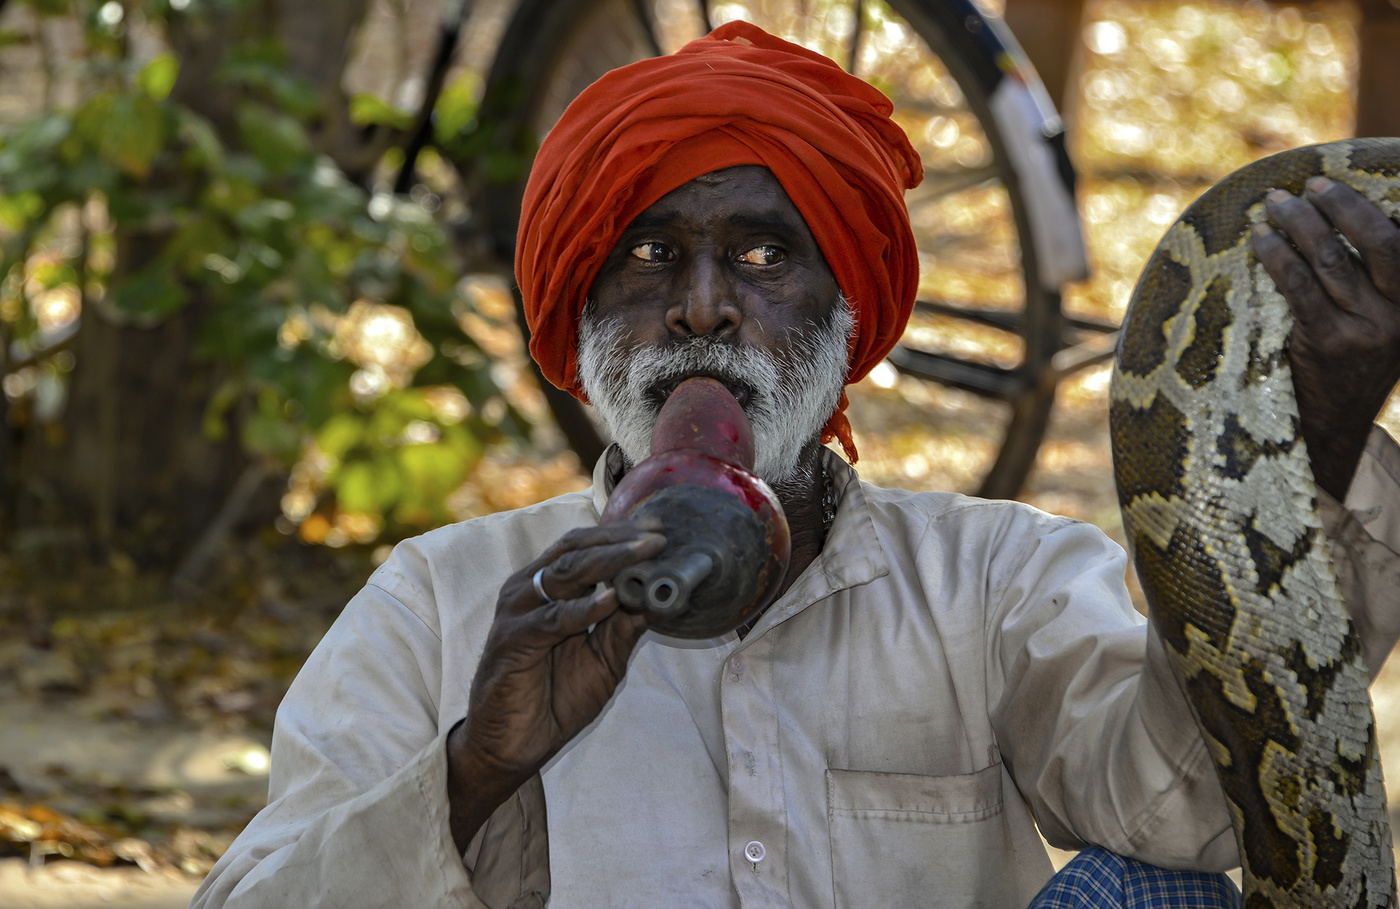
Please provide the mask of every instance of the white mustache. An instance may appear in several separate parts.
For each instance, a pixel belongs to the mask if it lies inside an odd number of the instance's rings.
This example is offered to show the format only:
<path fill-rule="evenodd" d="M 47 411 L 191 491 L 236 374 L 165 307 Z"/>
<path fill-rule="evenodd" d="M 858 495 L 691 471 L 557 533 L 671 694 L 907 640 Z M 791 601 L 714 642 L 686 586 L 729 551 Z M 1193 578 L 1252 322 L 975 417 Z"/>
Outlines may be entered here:
<path fill-rule="evenodd" d="M 843 297 L 825 320 L 795 339 L 784 357 L 764 348 L 736 346 L 713 335 L 691 336 L 662 348 L 624 349 L 625 328 L 615 320 L 600 320 L 586 309 L 580 330 L 579 377 L 585 391 L 610 433 L 632 464 L 649 456 L 652 431 L 666 392 L 682 378 L 698 374 L 713 376 L 738 390 L 754 430 L 756 455 L 755 473 L 775 487 L 793 478 L 802 449 L 820 432 L 836 406 L 848 371 L 847 349 L 855 321 Z"/>

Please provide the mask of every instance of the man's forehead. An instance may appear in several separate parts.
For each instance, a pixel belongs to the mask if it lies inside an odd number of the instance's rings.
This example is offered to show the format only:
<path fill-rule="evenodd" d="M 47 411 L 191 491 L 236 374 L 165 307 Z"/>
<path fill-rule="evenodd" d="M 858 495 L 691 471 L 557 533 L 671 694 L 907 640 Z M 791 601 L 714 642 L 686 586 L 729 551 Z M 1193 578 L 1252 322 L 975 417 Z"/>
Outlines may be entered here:
<path fill-rule="evenodd" d="M 709 172 L 694 178 L 691 182 L 709 186 L 717 186 L 732 180 L 749 176 L 757 178 L 766 177 L 781 186 L 776 177 L 768 167 L 761 165 L 737 165 Z"/>
<path fill-rule="evenodd" d="M 760 165 L 740 165 L 710 172 L 694 178 L 667 193 L 640 213 L 631 223 L 631 227 L 655 226 L 660 221 L 669 221 L 681 216 L 720 212 L 729 220 L 790 221 L 806 226 L 805 220 L 775 175 L 767 168 Z"/>

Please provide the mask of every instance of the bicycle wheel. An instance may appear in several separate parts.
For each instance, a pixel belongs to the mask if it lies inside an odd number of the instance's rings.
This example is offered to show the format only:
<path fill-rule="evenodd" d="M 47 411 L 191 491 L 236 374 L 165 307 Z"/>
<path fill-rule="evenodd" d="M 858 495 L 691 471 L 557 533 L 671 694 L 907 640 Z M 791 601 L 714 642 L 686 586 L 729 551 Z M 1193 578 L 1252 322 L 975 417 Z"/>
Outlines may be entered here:
<path fill-rule="evenodd" d="M 1044 237 L 1036 237 L 1034 203 L 1012 157 L 1018 151 L 999 123 L 992 89 L 1005 76 L 1005 61 L 996 59 L 1001 35 L 965 0 L 729 0 L 709 6 L 697 0 L 522 0 L 502 39 L 488 79 L 484 110 L 531 136 L 543 136 L 577 92 L 609 69 L 653 54 L 671 52 L 720 23 L 741 17 L 785 38 L 825 54 L 884 91 L 895 104 L 895 117 L 920 150 L 926 173 L 924 183 L 906 197 L 922 260 L 919 302 L 903 341 L 889 360 L 900 372 L 956 390 L 924 389 L 921 420 L 938 423 L 941 438 L 953 440 L 952 450 L 979 453 L 964 466 L 954 484 L 991 497 L 1013 497 L 1030 469 L 1047 424 L 1057 374 L 1051 360 L 1061 348 L 1058 280 L 1047 268 Z M 524 181 L 485 190 L 477 201 L 503 255 L 512 249 Z M 861 388 L 861 395 L 880 396 L 879 389 Z M 872 409 L 894 413 L 876 400 Z"/>

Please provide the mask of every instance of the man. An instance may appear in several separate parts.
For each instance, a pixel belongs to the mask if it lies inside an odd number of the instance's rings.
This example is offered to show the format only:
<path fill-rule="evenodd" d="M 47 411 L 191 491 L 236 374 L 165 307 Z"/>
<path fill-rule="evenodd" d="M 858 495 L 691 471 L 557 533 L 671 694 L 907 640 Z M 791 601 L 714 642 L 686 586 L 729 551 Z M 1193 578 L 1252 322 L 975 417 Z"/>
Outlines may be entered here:
<path fill-rule="evenodd" d="M 1239 862 L 1216 775 L 1156 640 L 1132 610 L 1123 587 L 1124 554 L 1093 528 L 1016 504 L 869 487 L 820 442 L 835 437 L 853 454 L 842 386 L 869 371 L 897 340 L 913 300 L 917 264 L 901 193 L 919 179 L 918 161 L 877 92 L 815 55 L 734 22 L 674 56 L 613 72 L 581 96 L 544 143 L 527 191 L 517 269 L 533 331 L 532 350 L 552 382 L 587 393 L 621 443 L 598 464 L 592 490 L 444 529 L 400 545 L 350 605 L 305 667 L 278 713 L 269 803 L 214 869 L 194 905 L 257 906 L 782 906 L 1025 906 L 1052 874 L 1031 815 L 1054 844 L 1097 846 L 1159 866 L 1220 871 Z M 1325 501 L 1328 525 L 1373 671 L 1396 640 L 1400 619 L 1380 608 L 1397 569 L 1394 521 L 1400 453 L 1369 425 L 1400 370 L 1400 230 L 1345 188 L 1314 185 L 1307 198 L 1271 198 L 1269 211 L 1303 253 L 1272 232 L 1259 235 L 1258 250 L 1300 314 L 1294 352 L 1307 439 L 1326 492 L 1368 506 L 1362 513 Z M 760 471 L 779 492 L 793 531 L 793 559 L 780 596 L 751 628 L 704 643 L 659 639 L 601 583 L 666 546 L 648 527 L 596 524 L 617 478 L 646 453 L 651 420 L 677 381 L 697 373 L 728 383 L 754 421 Z M 1345 230 L 1369 268 L 1340 251 L 1327 219 Z"/>

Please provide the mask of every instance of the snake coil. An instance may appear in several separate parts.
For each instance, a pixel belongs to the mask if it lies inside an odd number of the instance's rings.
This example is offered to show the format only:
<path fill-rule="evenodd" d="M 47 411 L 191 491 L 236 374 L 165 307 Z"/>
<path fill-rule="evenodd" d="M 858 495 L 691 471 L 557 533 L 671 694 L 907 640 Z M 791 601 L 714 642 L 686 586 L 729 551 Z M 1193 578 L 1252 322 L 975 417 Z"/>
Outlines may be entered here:
<path fill-rule="evenodd" d="M 1292 150 L 1263 159 L 1232 174 L 1197 200 L 1165 234 L 1136 287 L 1121 334 L 1111 389 L 1110 424 L 1114 469 L 1125 529 L 1156 629 L 1201 729 L 1227 799 L 1242 861 L 1245 906 L 1376 907 L 1396 905 L 1394 866 L 1376 734 L 1360 643 L 1337 587 L 1299 424 L 1286 348 L 1292 320 L 1288 305 L 1253 254 L 1249 231 L 1266 217 L 1262 199 L 1274 188 L 1300 193 L 1306 180 L 1319 173 L 1354 188 L 1400 222 L 1400 139 L 1357 139 Z"/>

